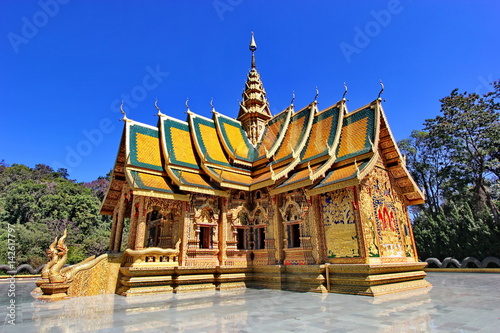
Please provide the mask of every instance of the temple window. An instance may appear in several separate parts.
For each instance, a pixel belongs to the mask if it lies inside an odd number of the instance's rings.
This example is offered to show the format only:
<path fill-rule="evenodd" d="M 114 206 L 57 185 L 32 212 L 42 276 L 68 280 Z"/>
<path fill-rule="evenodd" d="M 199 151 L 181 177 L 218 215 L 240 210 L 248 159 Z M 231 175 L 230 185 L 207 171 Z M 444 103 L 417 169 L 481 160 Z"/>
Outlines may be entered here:
<path fill-rule="evenodd" d="M 294 248 L 301 247 L 301 243 L 300 239 L 301 235 L 301 223 L 303 222 L 301 219 L 299 210 L 297 206 L 293 204 L 289 204 L 286 210 L 284 215 L 287 232 L 288 241 L 287 244 L 288 248 Z"/>
<path fill-rule="evenodd" d="M 145 241 L 145 247 L 159 247 L 159 241 L 161 233 L 161 225 L 163 216 L 160 213 L 158 208 L 156 208 L 148 214 L 147 217 L 147 226 L 148 228 L 147 233 L 147 237 Z"/>
<path fill-rule="evenodd" d="M 265 247 L 265 231 L 266 225 L 263 223 L 262 212 L 261 210 L 257 210 L 255 213 L 254 218 L 254 223 L 255 227 L 253 231 L 254 241 L 254 249 L 264 249 Z M 260 192 L 261 191 L 257 192 L 259 194 Z"/>
<path fill-rule="evenodd" d="M 213 227 L 207 226 L 200 226 L 199 239 L 199 246 L 200 248 L 209 249 L 213 248 L 212 235 L 212 231 Z"/>
<path fill-rule="evenodd" d="M 250 235 L 251 227 L 248 226 L 251 224 L 247 211 L 240 211 L 238 214 L 238 221 L 240 225 L 235 228 L 236 233 L 237 249 L 242 250 L 247 250 L 251 248 L 251 239 Z"/>
<path fill-rule="evenodd" d="M 254 237 L 255 241 L 255 249 L 265 249 L 265 228 L 263 225 L 262 227 L 258 227 L 254 229 L 254 233 L 255 233 Z"/>
<path fill-rule="evenodd" d="M 247 245 L 245 240 L 246 238 L 246 229 L 244 228 L 237 228 L 237 249 L 242 250 L 243 250 L 247 249 Z"/>
<path fill-rule="evenodd" d="M 289 236 L 288 241 L 288 247 L 291 248 L 299 247 L 301 246 L 300 241 L 300 224 L 296 223 L 297 224 L 290 224 L 288 227 Z"/>

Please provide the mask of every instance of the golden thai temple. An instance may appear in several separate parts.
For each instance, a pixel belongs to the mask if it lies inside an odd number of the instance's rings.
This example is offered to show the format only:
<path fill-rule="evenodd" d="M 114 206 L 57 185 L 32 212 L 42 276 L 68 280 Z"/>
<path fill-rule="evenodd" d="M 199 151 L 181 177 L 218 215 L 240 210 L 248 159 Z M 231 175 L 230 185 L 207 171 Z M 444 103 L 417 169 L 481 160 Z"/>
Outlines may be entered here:
<path fill-rule="evenodd" d="M 208 118 L 187 110 L 187 121 L 176 119 L 162 113 L 158 107 L 158 124 L 153 126 L 123 118 L 125 123 L 109 189 L 101 207 L 101 214 L 113 216 L 109 253 L 97 258 L 105 267 L 91 277 L 81 278 L 67 295 L 86 295 L 109 292 L 125 295 L 254 287 L 302 291 L 331 292 L 373 296 L 431 286 L 425 279 L 425 263 L 419 262 L 407 206 L 424 203 L 424 197 L 409 173 L 391 132 L 379 98 L 351 112 L 347 111 L 346 98 L 320 111 L 316 100 L 296 111 L 293 103 L 279 114 L 272 115 L 255 60 L 256 43 L 252 34 L 250 46 L 252 60 L 236 120 L 218 112 L 212 107 L 212 117 Z"/>

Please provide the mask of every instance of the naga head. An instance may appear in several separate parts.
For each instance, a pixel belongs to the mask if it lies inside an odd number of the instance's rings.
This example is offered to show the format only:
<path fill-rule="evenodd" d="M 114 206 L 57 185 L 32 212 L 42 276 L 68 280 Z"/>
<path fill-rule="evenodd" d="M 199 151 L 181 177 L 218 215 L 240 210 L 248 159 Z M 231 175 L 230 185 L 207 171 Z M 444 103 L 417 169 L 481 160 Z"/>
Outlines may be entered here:
<path fill-rule="evenodd" d="M 67 252 L 67 248 L 64 242 L 67 236 L 67 231 L 65 228 L 63 235 L 58 241 L 57 244 L 58 255 L 63 255 Z"/>
<path fill-rule="evenodd" d="M 50 258 L 54 257 L 53 256 L 56 252 L 57 236 L 56 236 L 54 240 L 49 246 L 49 247 L 46 251 L 48 257 Z"/>

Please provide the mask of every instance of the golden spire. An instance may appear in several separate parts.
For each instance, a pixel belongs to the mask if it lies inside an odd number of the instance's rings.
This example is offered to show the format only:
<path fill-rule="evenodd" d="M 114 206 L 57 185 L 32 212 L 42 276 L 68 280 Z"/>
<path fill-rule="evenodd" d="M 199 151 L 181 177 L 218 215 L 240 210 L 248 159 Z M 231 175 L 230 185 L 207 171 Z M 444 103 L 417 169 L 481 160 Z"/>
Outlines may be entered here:
<path fill-rule="evenodd" d="M 254 32 L 252 31 L 251 41 L 249 47 L 249 49 L 252 53 L 252 57 L 251 68 L 256 68 L 255 61 L 255 57 L 254 53 L 257 48 L 257 46 L 254 37 Z"/>
<path fill-rule="evenodd" d="M 247 133 L 248 138 L 252 144 L 256 144 L 259 140 L 262 133 L 265 127 L 265 122 L 272 117 L 264 88 L 255 64 L 255 57 L 254 53 L 257 48 L 253 31 L 252 34 L 251 41 L 248 49 L 252 52 L 252 59 L 250 72 L 248 74 L 244 91 L 242 95 L 243 99 L 240 104 L 240 108 L 237 119 L 241 122 L 244 129 Z"/>

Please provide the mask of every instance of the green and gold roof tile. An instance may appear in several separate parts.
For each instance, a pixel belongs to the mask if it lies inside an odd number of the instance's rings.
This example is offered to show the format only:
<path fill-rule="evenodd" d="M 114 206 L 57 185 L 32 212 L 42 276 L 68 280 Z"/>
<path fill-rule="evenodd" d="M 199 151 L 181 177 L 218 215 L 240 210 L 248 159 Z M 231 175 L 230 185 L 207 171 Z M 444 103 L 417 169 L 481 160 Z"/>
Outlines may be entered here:
<path fill-rule="evenodd" d="M 128 143 L 128 149 L 129 163 L 131 166 L 159 171 L 163 171 L 161 152 L 158 129 L 155 127 L 134 122 L 127 125 L 129 142 Z"/>
<path fill-rule="evenodd" d="M 224 150 L 219 140 L 216 128 L 214 122 L 207 118 L 190 113 L 190 128 L 194 137 L 198 153 L 204 157 L 208 163 L 226 167 L 232 167 L 224 152 Z"/>
<path fill-rule="evenodd" d="M 314 116 L 312 128 L 305 146 L 301 154 L 301 164 L 323 156 L 328 155 L 330 147 L 333 146 L 336 135 L 339 118 L 340 107 L 334 106 Z"/>
<path fill-rule="evenodd" d="M 290 114 L 285 110 L 272 118 L 267 122 L 266 127 L 263 134 L 262 139 L 257 148 L 258 150 L 258 155 L 257 160 L 266 156 L 266 152 L 271 150 L 271 149 L 277 142 L 279 137 L 279 133 L 282 132 L 287 124 L 287 118 Z"/>
<path fill-rule="evenodd" d="M 344 117 L 342 127 L 339 144 L 336 153 L 336 163 L 365 153 L 372 151 L 372 144 L 375 139 L 375 110 L 369 107 L 366 107 L 359 111 L 349 114 Z"/>
<path fill-rule="evenodd" d="M 163 192 L 173 194 L 177 193 L 168 182 L 166 177 L 135 171 L 130 171 L 131 176 L 132 178 L 133 188 L 136 189 L 155 191 Z"/>
<path fill-rule="evenodd" d="M 252 162 L 256 159 L 258 154 L 256 149 L 250 142 L 246 133 L 243 129 L 240 122 L 220 114 L 216 114 L 215 121 L 222 140 L 223 146 L 227 148 L 227 152 L 235 159 L 244 160 L 242 161 Z"/>
<path fill-rule="evenodd" d="M 200 169 L 196 156 L 195 148 L 191 139 L 191 135 L 188 123 L 184 122 L 168 117 L 162 117 L 161 122 L 161 128 L 163 132 L 164 146 L 166 150 L 169 161 L 169 164 L 191 168 L 196 169 Z"/>
<path fill-rule="evenodd" d="M 293 157 L 293 153 L 300 153 L 297 151 L 304 139 L 307 139 L 307 136 L 306 136 L 310 120 L 314 116 L 312 107 L 311 105 L 299 111 L 293 115 L 287 128 L 286 127 L 286 132 L 280 146 L 274 155 L 274 163 L 276 164 L 286 160 Z"/>

